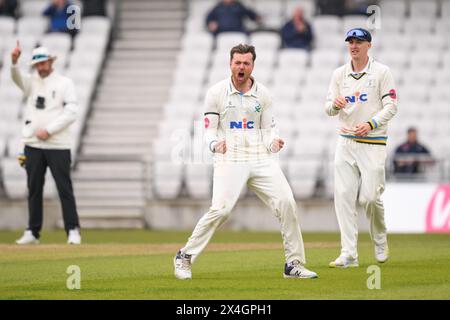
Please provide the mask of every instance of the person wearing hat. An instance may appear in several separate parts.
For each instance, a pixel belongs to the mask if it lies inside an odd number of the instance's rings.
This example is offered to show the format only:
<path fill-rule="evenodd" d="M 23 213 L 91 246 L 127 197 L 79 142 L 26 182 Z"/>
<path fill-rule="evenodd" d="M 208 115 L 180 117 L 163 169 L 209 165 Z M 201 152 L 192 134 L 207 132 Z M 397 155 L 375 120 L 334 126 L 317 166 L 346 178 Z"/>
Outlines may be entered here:
<path fill-rule="evenodd" d="M 81 239 L 79 222 L 70 174 L 71 158 L 71 141 L 70 126 L 76 119 L 78 105 L 73 82 L 53 70 L 52 66 L 56 57 L 50 54 L 47 48 L 39 47 L 33 50 L 31 65 L 36 72 L 32 74 L 23 74 L 19 69 L 17 63 L 21 54 L 20 45 L 17 41 L 17 46 L 13 50 L 11 55 L 12 59 L 11 74 L 13 81 L 22 91 L 27 99 L 22 134 L 22 139 L 25 146 L 25 167 L 27 175 L 29 220 L 28 228 L 20 239 L 15 242 L 19 244 L 38 244 L 43 218 L 43 190 L 45 179 L 45 171 L 49 168 L 55 181 L 61 203 L 65 228 L 69 244 L 81 244 Z"/>
<path fill-rule="evenodd" d="M 361 28 L 354 28 L 347 32 L 345 40 L 348 44 L 348 50 L 350 57 L 350 61 L 334 71 L 327 96 L 326 113 L 330 116 L 339 116 L 340 128 L 334 163 L 335 168 L 334 173 L 334 193 L 335 209 L 341 234 L 341 252 L 339 257 L 330 263 L 329 267 L 338 267 L 342 268 L 358 266 L 357 242 L 358 233 L 357 218 L 357 203 L 365 210 L 370 226 L 370 234 L 375 246 L 375 257 L 378 262 L 383 263 L 388 259 L 389 253 L 384 215 L 384 206 L 380 197 L 385 187 L 385 173 L 387 130 L 388 121 L 397 113 L 397 98 L 395 82 L 389 68 L 375 60 L 368 55 L 372 39 L 370 32 Z"/>

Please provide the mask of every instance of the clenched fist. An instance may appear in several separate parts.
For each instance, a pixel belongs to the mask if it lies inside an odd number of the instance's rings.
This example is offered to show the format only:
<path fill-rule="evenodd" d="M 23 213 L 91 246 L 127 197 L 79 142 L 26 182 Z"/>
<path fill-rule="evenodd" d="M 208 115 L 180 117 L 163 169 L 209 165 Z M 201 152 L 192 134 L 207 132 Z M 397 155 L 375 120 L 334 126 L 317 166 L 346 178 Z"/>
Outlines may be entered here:
<path fill-rule="evenodd" d="M 281 139 L 276 139 L 278 138 L 274 139 L 273 140 L 270 146 L 270 150 L 272 153 L 276 153 L 280 151 L 283 147 L 284 145 L 284 141 Z"/>
<path fill-rule="evenodd" d="M 223 140 L 218 142 L 217 142 L 214 147 L 214 152 L 217 153 L 225 154 L 227 150 L 226 141 L 227 140 Z"/>

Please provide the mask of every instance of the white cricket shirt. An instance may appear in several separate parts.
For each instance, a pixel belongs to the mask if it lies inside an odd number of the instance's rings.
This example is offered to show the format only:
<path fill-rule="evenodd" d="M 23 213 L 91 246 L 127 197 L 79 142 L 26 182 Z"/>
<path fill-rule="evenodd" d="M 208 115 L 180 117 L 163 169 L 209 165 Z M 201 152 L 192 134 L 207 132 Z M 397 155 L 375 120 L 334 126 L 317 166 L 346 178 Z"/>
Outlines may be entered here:
<path fill-rule="evenodd" d="M 387 137 L 387 126 L 388 122 L 397 112 L 397 93 L 395 83 L 389 68 L 370 57 L 365 70 L 357 75 L 353 70 L 350 62 L 338 68 L 334 71 L 327 96 L 326 109 L 326 113 L 330 116 L 339 115 L 340 125 L 340 135 L 353 140 L 357 142 L 386 145 Z M 369 123 L 372 129 L 364 138 L 353 135 L 352 128 L 361 123 Z M 338 110 L 333 107 L 333 100 L 339 96 L 344 96 L 347 101 L 347 105 L 343 109 Z"/>
<path fill-rule="evenodd" d="M 253 84 L 251 88 L 248 92 L 244 93 L 239 92 L 233 85 L 230 77 L 218 83 L 209 89 L 206 95 L 205 102 L 205 141 L 212 152 L 215 143 L 225 138 L 227 146 L 227 152 L 224 154 L 216 153 L 214 157 L 216 161 L 231 161 L 235 162 L 263 160 L 271 157 L 270 146 L 273 139 L 277 137 L 274 117 L 272 113 L 272 99 L 267 88 L 253 79 Z"/>
<path fill-rule="evenodd" d="M 22 74 L 16 64 L 11 67 L 12 79 L 23 92 L 27 99 L 23 120 L 22 140 L 25 145 L 37 148 L 46 149 L 71 149 L 71 141 L 70 126 L 76 119 L 76 115 L 78 107 L 74 86 L 72 80 L 59 74 L 55 70 L 47 78 L 41 78 L 37 73 L 29 74 Z M 51 136 L 45 141 L 38 139 L 35 135 L 36 129 L 46 129 Z M 38 97 L 45 100 L 45 108 L 37 108 L 37 103 Z"/>

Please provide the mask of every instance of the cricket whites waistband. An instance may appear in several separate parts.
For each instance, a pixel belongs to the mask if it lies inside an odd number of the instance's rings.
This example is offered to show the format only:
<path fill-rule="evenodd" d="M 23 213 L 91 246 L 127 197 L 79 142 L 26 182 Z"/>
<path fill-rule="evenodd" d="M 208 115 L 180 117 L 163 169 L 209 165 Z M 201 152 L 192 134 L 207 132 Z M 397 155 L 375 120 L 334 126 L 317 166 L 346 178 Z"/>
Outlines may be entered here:
<path fill-rule="evenodd" d="M 387 137 L 364 137 L 349 135 L 341 135 L 341 136 L 346 138 L 351 139 L 356 142 L 361 143 L 371 144 L 380 145 L 386 145 L 387 143 Z"/>

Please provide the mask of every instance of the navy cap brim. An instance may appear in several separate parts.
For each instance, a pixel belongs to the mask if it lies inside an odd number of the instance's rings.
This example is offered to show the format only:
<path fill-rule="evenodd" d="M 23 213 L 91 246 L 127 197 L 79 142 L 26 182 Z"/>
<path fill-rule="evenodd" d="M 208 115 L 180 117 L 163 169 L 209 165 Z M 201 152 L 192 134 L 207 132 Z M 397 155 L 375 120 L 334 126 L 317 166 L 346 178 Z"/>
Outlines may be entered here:
<path fill-rule="evenodd" d="M 363 41 L 367 41 L 370 42 L 367 38 L 355 36 L 348 36 L 345 40 L 346 42 L 353 38 L 356 39 Z"/>

